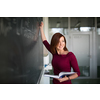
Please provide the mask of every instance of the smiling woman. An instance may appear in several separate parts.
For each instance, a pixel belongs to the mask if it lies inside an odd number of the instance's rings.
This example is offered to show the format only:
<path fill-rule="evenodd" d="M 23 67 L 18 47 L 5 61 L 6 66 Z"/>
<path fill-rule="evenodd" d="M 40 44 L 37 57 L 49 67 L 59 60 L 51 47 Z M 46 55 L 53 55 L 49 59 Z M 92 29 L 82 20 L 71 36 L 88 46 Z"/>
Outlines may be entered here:
<path fill-rule="evenodd" d="M 64 77 L 59 79 L 55 78 L 53 79 L 53 83 L 56 84 L 71 84 L 71 79 L 75 79 L 76 78 L 80 75 L 80 71 L 78 65 L 77 60 L 75 56 L 72 52 L 69 52 L 66 46 L 66 41 L 65 37 L 61 34 L 60 33 L 56 33 L 52 36 L 51 43 L 50 45 L 46 39 L 43 29 L 43 22 L 42 22 L 40 27 L 41 35 L 41 36 L 43 43 L 47 49 L 52 55 L 53 56 L 52 60 L 52 64 L 54 73 L 54 75 L 57 75 L 61 72 L 71 72 L 71 66 L 74 70 L 75 73 L 76 71 L 76 73 L 72 75 L 67 77 L 67 76 Z"/>
<path fill-rule="evenodd" d="M 67 51 L 68 51 L 67 47 L 66 46 L 66 41 L 65 37 L 61 34 L 59 33 L 55 33 L 52 38 L 51 41 L 51 51 L 54 55 L 56 52 L 57 51 L 58 51 L 62 49 L 64 51 L 62 52 Z M 56 49 L 55 50 L 55 48 L 56 48 Z"/>
<path fill-rule="evenodd" d="M 66 44 L 65 45 L 64 37 L 61 37 L 59 40 L 59 42 L 57 46 L 56 47 L 57 52 L 60 54 L 66 54 L 66 51 L 64 51 L 64 48 Z"/>

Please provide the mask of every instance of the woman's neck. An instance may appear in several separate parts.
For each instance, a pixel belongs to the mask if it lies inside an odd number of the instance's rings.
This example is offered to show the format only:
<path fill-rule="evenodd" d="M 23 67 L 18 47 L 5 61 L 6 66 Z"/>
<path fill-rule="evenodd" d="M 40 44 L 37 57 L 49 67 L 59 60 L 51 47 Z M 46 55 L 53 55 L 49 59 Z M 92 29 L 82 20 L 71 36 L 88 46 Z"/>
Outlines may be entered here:
<path fill-rule="evenodd" d="M 57 53 L 60 54 L 68 54 L 69 52 L 70 51 L 58 50 L 57 49 Z"/>
<path fill-rule="evenodd" d="M 66 54 L 66 51 L 62 50 L 57 50 L 57 53 L 60 54 Z"/>

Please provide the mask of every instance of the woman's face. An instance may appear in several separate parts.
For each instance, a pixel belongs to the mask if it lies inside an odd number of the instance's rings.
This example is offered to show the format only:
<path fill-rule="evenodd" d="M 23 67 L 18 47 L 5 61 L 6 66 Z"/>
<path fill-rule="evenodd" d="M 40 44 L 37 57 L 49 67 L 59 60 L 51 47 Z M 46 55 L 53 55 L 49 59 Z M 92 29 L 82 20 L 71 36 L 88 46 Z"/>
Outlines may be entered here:
<path fill-rule="evenodd" d="M 59 40 L 59 42 L 56 48 L 58 50 L 63 50 L 65 46 L 65 41 L 63 35 Z"/>

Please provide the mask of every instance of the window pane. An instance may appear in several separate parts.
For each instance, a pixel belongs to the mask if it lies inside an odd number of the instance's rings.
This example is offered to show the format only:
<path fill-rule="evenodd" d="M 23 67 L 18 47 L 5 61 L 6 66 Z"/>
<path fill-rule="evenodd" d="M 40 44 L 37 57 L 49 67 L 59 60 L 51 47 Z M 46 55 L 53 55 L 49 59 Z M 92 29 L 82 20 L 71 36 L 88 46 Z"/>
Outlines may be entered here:
<path fill-rule="evenodd" d="M 63 34 L 68 34 L 68 17 L 49 17 L 49 30 L 51 31 L 49 31 L 51 35 L 57 32 L 59 32 Z"/>
<path fill-rule="evenodd" d="M 81 31 L 86 32 L 91 31 L 94 26 L 94 18 L 92 17 L 72 17 L 71 20 L 71 31 Z"/>

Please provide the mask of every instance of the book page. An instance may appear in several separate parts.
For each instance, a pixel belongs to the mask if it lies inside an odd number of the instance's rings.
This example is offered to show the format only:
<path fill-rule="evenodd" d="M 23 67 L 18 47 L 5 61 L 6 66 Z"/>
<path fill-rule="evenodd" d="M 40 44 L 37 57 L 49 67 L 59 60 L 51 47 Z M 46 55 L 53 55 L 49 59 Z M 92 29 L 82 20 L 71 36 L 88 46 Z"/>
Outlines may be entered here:
<path fill-rule="evenodd" d="M 49 77 L 55 78 L 59 78 L 59 76 L 57 75 L 52 75 L 44 74 L 44 76 Z"/>

